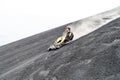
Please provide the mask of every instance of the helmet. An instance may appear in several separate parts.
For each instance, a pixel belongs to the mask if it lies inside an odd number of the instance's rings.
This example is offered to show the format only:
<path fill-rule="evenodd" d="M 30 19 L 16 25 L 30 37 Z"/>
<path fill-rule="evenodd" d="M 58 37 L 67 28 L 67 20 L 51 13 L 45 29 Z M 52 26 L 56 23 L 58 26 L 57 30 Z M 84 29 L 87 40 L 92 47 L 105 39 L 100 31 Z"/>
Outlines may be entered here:
<path fill-rule="evenodd" d="M 71 30 L 71 28 L 70 27 L 66 27 L 66 29 Z"/>

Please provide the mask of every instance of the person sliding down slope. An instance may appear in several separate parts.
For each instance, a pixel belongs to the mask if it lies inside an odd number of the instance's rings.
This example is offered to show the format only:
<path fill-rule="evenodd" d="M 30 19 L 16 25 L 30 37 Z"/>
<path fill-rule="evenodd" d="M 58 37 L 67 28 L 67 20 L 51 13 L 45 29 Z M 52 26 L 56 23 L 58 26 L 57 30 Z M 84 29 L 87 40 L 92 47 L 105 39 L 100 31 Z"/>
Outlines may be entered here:
<path fill-rule="evenodd" d="M 53 45 L 52 45 L 48 48 L 49 52 L 51 50 L 58 49 L 64 45 L 65 44 L 73 40 L 74 36 L 73 32 L 72 32 L 70 27 L 66 27 L 65 33 L 66 31 L 65 37 L 62 36 L 56 39 Z"/>
<path fill-rule="evenodd" d="M 66 30 L 66 35 L 65 39 L 63 43 L 65 43 L 71 41 L 73 39 L 74 35 L 71 31 L 71 28 L 67 27 Z"/>

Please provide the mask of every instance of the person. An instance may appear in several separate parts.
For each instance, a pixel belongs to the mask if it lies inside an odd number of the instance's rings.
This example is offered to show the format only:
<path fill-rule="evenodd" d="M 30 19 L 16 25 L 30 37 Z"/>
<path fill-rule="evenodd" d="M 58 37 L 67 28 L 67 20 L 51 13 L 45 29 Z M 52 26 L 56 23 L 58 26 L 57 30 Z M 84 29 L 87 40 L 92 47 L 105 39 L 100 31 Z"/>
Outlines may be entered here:
<path fill-rule="evenodd" d="M 48 51 L 56 49 L 58 49 L 66 43 L 72 40 L 73 40 L 74 36 L 73 32 L 72 32 L 70 27 L 66 27 L 65 33 L 66 31 L 65 37 L 62 36 L 57 38 L 54 43 L 54 44 L 49 47 L 48 50 Z"/>
<path fill-rule="evenodd" d="M 70 27 L 66 27 L 65 33 L 66 31 L 65 37 L 62 36 L 56 39 L 58 40 L 55 41 L 55 45 L 61 45 L 70 41 L 73 39 L 74 35 L 72 32 Z"/>
<path fill-rule="evenodd" d="M 70 27 L 66 27 L 66 35 L 64 41 L 64 43 L 68 42 L 72 40 L 73 40 L 74 36 L 73 32 L 72 32 Z"/>

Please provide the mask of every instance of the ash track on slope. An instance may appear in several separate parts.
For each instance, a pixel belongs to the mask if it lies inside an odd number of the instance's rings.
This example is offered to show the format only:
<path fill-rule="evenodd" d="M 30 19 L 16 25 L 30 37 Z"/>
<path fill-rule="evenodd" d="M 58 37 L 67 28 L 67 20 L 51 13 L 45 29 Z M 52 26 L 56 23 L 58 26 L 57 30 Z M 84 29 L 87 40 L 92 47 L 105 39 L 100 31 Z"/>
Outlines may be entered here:
<path fill-rule="evenodd" d="M 34 60 L 30 64 L 26 65 L 18 70 L 6 75 L 2 77 L 1 78 L 1 79 L 10 80 L 118 80 L 120 79 L 119 75 L 120 75 L 120 37 L 120 18 L 114 21 L 110 22 L 111 23 L 105 25 L 101 28 L 75 41 L 71 44 L 69 44 L 60 49 L 59 50 L 50 52 L 41 57 Z M 34 42 L 32 46 L 35 50 L 39 50 L 36 53 L 36 55 L 43 54 L 45 53 L 41 52 L 38 52 L 40 51 L 42 51 L 44 49 L 52 42 L 51 39 L 56 37 L 59 35 L 58 31 L 61 32 L 64 30 L 64 27 L 61 27 L 61 30 L 57 29 L 53 30 L 57 35 L 52 36 L 52 38 L 46 39 L 49 41 L 47 45 L 43 43 L 38 43 L 43 45 L 42 46 L 41 48 L 41 45 L 37 45 Z M 24 56 L 16 57 L 20 59 L 23 57 L 26 58 L 26 56 L 22 55 Z M 6 65 L 4 62 L 5 67 L 8 68 L 10 67 L 6 67 L 7 65 L 11 66 L 10 65 L 6 63 Z M 4 54 L 0 54 L 3 56 L 10 54 L 8 53 Z M 33 55 L 35 54 L 29 53 L 28 55 Z M 35 42 L 36 38 L 33 39 L 35 40 L 31 39 L 32 40 Z M 38 48 L 34 48 L 34 46 L 35 45 Z M 4 59 L 1 61 L 5 62 Z M 50 36 L 52 33 L 50 35 L 46 34 L 46 35 Z M 21 52 L 20 54 L 25 54 Z M 31 52 L 35 52 L 33 51 L 31 50 Z M 18 48 L 21 49 L 22 47 Z M 30 59 L 29 57 L 28 60 Z"/>
<path fill-rule="evenodd" d="M 120 7 L 118 7 L 114 9 L 109 11 L 104 12 L 100 14 L 95 15 L 81 20 L 73 23 L 69 26 L 72 28 L 72 32 L 74 33 L 74 40 L 75 40 L 85 35 L 89 34 L 89 33 L 94 31 L 101 27 L 102 26 L 112 21 L 113 20 L 118 18 L 119 16 L 120 18 Z"/>

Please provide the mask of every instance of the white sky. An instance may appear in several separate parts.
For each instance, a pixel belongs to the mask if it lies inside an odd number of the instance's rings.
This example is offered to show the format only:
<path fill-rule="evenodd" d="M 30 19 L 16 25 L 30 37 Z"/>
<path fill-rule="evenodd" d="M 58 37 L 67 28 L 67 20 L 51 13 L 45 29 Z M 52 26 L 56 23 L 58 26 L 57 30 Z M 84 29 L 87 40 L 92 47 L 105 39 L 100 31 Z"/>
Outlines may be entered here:
<path fill-rule="evenodd" d="M 0 0 L 0 46 L 17 40 L 33 35 L 49 29 L 60 26 L 61 25 L 81 19 L 92 15 L 106 11 L 119 6 L 120 2 L 120 0 Z"/>

